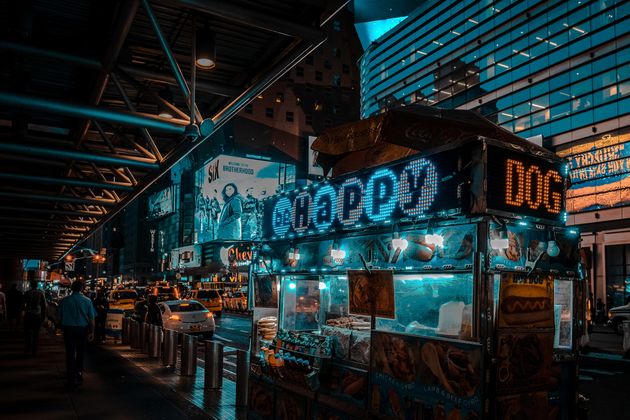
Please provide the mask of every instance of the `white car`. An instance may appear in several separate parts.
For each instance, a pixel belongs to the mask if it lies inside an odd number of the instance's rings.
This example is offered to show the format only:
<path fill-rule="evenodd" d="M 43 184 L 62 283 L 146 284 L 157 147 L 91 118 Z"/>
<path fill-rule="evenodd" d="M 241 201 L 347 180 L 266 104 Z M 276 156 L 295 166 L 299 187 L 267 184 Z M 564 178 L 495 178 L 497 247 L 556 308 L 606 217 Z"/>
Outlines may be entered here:
<path fill-rule="evenodd" d="M 208 311 L 202 304 L 194 300 L 175 300 L 158 303 L 162 315 L 163 325 L 164 328 L 184 333 L 203 335 L 205 339 L 211 339 L 215 330 L 215 324 L 212 312 Z"/>

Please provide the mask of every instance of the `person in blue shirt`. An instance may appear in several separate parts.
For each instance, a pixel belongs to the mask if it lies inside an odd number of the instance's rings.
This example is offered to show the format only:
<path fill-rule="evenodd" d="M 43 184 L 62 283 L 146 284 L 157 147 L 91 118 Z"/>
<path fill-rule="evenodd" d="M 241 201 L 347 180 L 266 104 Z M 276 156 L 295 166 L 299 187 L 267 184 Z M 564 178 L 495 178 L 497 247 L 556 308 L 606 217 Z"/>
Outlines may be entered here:
<path fill-rule="evenodd" d="M 83 380 L 83 360 L 87 341 L 92 341 L 94 337 L 94 333 L 96 312 L 90 299 L 85 296 L 81 293 L 83 289 L 83 282 L 76 280 L 71 285 L 72 294 L 61 300 L 58 310 L 59 314 L 59 321 L 63 331 L 66 354 L 67 382 L 69 386 L 73 386 L 80 385 Z"/>

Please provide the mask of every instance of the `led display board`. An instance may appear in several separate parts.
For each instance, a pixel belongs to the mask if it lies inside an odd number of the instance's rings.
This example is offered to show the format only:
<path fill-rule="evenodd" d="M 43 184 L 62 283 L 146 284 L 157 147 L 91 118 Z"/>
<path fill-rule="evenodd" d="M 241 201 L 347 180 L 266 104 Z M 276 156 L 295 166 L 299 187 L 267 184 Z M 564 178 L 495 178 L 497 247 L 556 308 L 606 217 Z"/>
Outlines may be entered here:
<path fill-rule="evenodd" d="M 458 209 L 460 205 L 458 186 L 459 182 L 452 174 L 457 173 L 458 160 L 456 152 L 450 151 L 424 157 L 418 157 L 395 163 L 389 166 L 375 168 L 332 180 L 265 200 L 263 234 L 264 238 L 280 238 L 290 235 L 297 235 L 323 233 L 333 229 L 358 229 L 363 226 L 390 223 L 402 220 L 413 220 L 442 211 Z"/>
<path fill-rule="evenodd" d="M 487 150 L 487 206 L 488 212 L 497 211 L 553 221 L 560 222 L 564 211 L 564 201 L 565 181 L 562 162 L 551 162 L 537 157 L 514 152 L 507 149 L 491 146 Z"/>
<path fill-rule="evenodd" d="M 558 151 L 558 155 L 566 158 L 569 165 L 569 174 L 571 181 L 571 186 L 567 193 L 567 212 L 574 213 L 596 210 L 627 205 L 630 204 L 630 131 L 624 130 L 586 139 L 578 143 L 567 146 Z"/>
<path fill-rule="evenodd" d="M 176 186 L 173 185 L 153 194 L 148 197 L 148 213 L 147 218 L 150 220 L 156 219 L 171 213 L 175 211 L 175 198 Z"/>
<path fill-rule="evenodd" d="M 261 199 L 277 193 L 284 184 L 284 188 L 293 186 L 295 174 L 295 166 L 263 160 L 224 155 L 220 155 L 203 165 L 196 173 L 196 205 L 194 223 L 194 243 L 202 243 L 215 240 L 245 240 L 258 239 L 260 235 L 260 215 L 262 208 Z"/>

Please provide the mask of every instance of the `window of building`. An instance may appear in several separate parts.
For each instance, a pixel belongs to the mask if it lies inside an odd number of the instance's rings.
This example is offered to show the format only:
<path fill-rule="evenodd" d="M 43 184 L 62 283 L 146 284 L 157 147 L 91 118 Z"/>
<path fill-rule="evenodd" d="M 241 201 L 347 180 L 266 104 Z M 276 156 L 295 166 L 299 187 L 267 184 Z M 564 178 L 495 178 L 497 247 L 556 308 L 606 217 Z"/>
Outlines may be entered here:
<path fill-rule="evenodd" d="M 333 29 L 336 31 L 341 31 L 342 27 L 341 21 L 335 20 L 333 22 Z"/>
<path fill-rule="evenodd" d="M 338 106 L 334 104 L 331 107 L 331 113 L 333 114 L 337 114 L 338 112 Z"/>
<path fill-rule="evenodd" d="M 332 68 L 332 62 L 331 64 L 330 60 L 325 60 L 324 65 L 325 68 L 329 70 L 333 69 Z"/>
<path fill-rule="evenodd" d="M 609 302 L 606 302 L 608 307 L 622 306 L 630 295 L 630 244 L 623 245 L 614 245 L 605 247 L 606 272 L 606 293 L 609 298 Z"/>
<path fill-rule="evenodd" d="M 305 117 L 305 123 L 308 125 L 312 125 L 313 121 L 312 115 L 310 114 L 306 114 Z"/>
<path fill-rule="evenodd" d="M 333 51 L 333 55 L 337 58 L 341 58 L 341 51 L 340 49 L 335 47 L 332 51 Z"/>
<path fill-rule="evenodd" d="M 247 114 L 252 114 L 253 112 L 253 104 L 250 103 L 245 106 L 244 111 Z"/>
<path fill-rule="evenodd" d="M 278 92 L 276 95 L 275 103 L 283 103 L 284 101 L 284 94 L 282 92 Z"/>
<path fill-rule="evenodd" d="M 273 108 L 267 108 L 266 107 L 265 112 L 266 117 L 271 118 L 275 117 L 274 116 L 274 112 Z"/>
<path fill-rule="evenodd" d="M 314 110 L 317 111 L 322 111 L 324 107 L 323 103 L 321 101 L 317 100 L 314 104 Z"/>
<path fill-rule="evenodd" d="M 310 56 L 307 56 L 305 60 L 306 64 L 313 65 L 314 60 L 312 55 L 308 55 Z"/>
<path fill-rule="evenodd" d="M 305 76 L 304 75 L 304 68 L 300 66 L 297 66 L 296 69 L 296 76 L 301 77 Z"/>
<path fill-rule="evenodd" d="M 350 66 L 346 64 L 343 64 L 342 67 L 342 73 L 345 74 L 349 74 L 350 70 Z"/>
<path fill-rule="evenodd" d="M 287 111 L 285 115 L 285 118 L 287 122 L 294 122 L 294 113 L 290 111 Z"/>
<path fill-rule="evenodd" d="M 318 81 L 322 81 L 323 79 L 323 73 L 320 71 L 316 71 L 315 74 L 315 80 Z"/>
<path fill-rule="evenodd" d="M 341 76 L 337 75 L 333 75 L 332 81 L 332 85 L 338 87 L 342 86 L 341 85 Z"/>

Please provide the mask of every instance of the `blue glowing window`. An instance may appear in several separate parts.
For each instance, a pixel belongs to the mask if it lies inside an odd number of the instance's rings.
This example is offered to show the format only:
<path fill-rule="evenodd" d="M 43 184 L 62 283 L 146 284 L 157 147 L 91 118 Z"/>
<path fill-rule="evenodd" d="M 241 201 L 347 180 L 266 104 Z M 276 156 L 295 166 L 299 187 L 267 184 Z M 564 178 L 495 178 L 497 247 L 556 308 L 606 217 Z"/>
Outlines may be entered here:
<path fill-rule="evenodd" d="M 398 183 L 395 175 L 393 171 L 389 169 L 379 169 L 371 176 L 366 186 L 366 212 L 369 218 L 373 221 L 381 221 L 390 218 L 396 207 L 398 191 Z"/>

